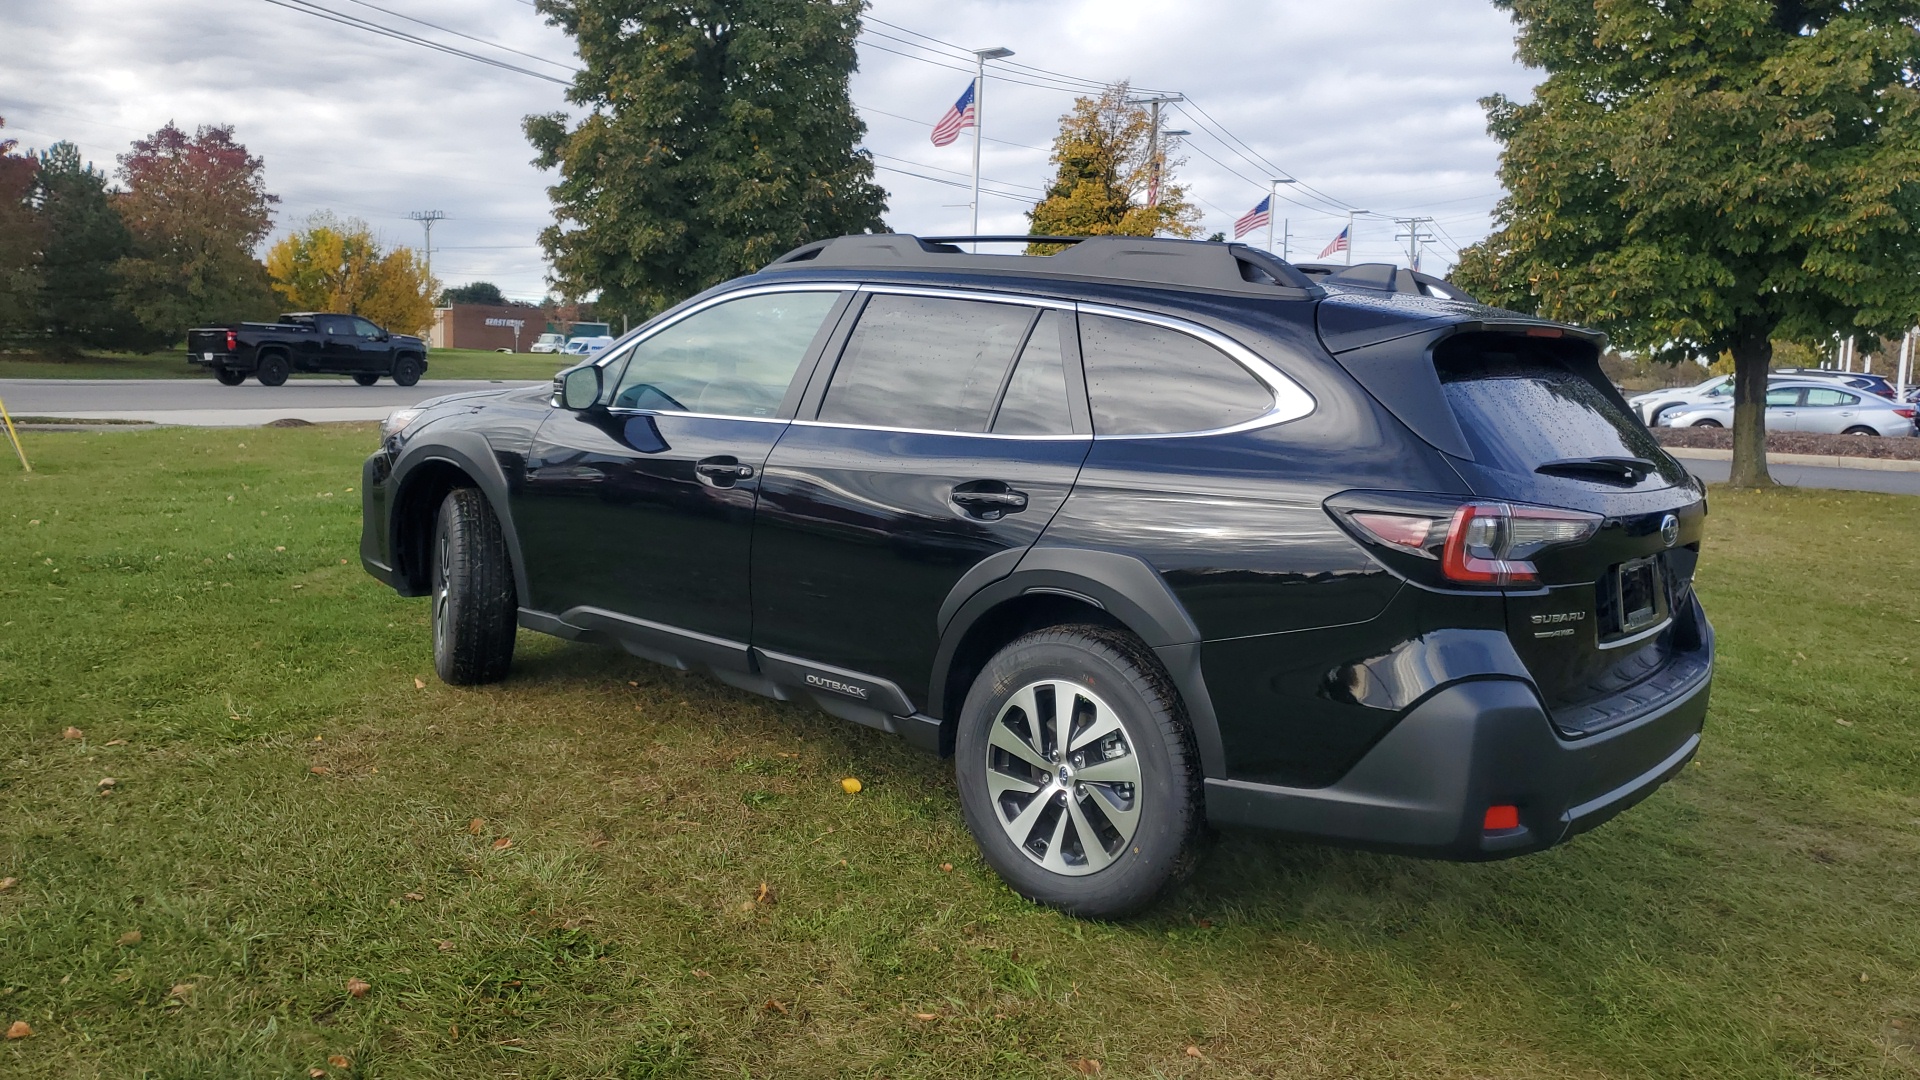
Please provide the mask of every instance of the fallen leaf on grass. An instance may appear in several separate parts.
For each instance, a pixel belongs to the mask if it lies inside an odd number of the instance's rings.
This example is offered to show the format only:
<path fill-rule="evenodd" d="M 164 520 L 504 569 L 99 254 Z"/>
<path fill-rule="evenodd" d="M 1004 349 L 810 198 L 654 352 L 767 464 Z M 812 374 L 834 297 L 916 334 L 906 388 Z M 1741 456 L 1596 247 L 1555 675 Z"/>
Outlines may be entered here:
<path fill-rule="evenodd" d="M 780 1002 L 770 998 L 763 1006 L 764 1010 L 777 1012 L 782 1015 L 790 1015 L 788 1008 Z"/>
<path fill-rule="evenodd" d="M 84 738 L 84 733 L 78 727 L 68 726 L 63 733 L 63 739 L 70 740 L 78 740 Z"/>
<path fill-rule="evenodd" d="M 129 741 L 125 739 L 115 739 L 107 742 L 103 745 L 109 747 L 129 745 Z"/>
<path fill-rule="evenodd" d="M 478 835 L 484 831 L 485 827 L 484 819 L 475 817 L 469 822 L 467 831 L 472 835 Z"/>
<path fill-rule="evenodd" d="M 6 878 L 0 878 L 0 891 L 5 891 L 16 885 L 19 880 L 15 877 L 8 877 Z"/>
<path fill-rule="evenodd" d="M 311 767 L 309 771 L 314 775 L 321 776 L 329 775 L 331 771 L 330 767 L 316 765 Z"/>
<path fill-rule="evenodd" d="M 457 943 L 451 940 L 435 939 L 435 943 L 440 951 L 447 952 L 454 951 Z"/>
<path fill-rule="evenodd" d="M 921 1012 L 913 1014 L 913 1018 L 920 1021 L 933 1021 L 938 1019 L 938 1014 Z"/>
<path fill-rule="evenodd" d="M 117 784 L 117 779 L 112 777 L 105 777 L 98 782 L 97 787 L 101 789 L 113 789 Z"/>
<path fill-rule="evenodd" d="M 337 1068 L 346 1068 L 350 1067 L 351 1063 L 350 1059 L 344 1055 L 335 1054 L 328 1057 L 327 1062 L 330 1066 Z"/>
<path fill-rule="evenodd" d="M 142 941 L 142 933 L 136 929 L 122 934 L 118 939 L 118 945 L 123 947 L 138 944 Z"/>
<path fill-rule="evenodd" d="M 31 1037 L 34 1033 L 30 1025 L 25 1021 L 13 1021 L 7 1030 L 6 1035 L 7 1040 L 18 1040 Z"/>
<path fill-rule="evenodd" d="M 195 988 L 194 984 L 184 983 L 179 983 L 170 988 L 168 995 L 169 998 L 178 999 L 184 998 L 191 994 Z"/>
<path fill-rule="evenodd" d="M 1187 1057 L 1204 1060 L 1204 1055 L 1196 1045 L 1189 1045 L 1184 1052 Z"/>
<path fill-rule="evenodd" d="M 1869 982 L 1869 976 L 1866 972 L 1859 975 L 1859 982 L 1864 983 Z"/>
<path fill-rule="evenodd" d="M 1835 723 L 1841 726 L 1850 727 L 1854 726 L 1854 722 L 1849 720 L 1839 718 L 1835 718 Z"/>
<path fill-rule="evenodd" d="M 770 905 L 776 902 L 776 896 L 774 890 L 763 880 L 759 885 L 755 898 L 755 903 L 766 905 Z"/>
<path fill-rule="evenodd" d="M 952 863 L 941 863 L 939 869 L 943 872 L 952 872 L 954 868 Z"/>
<path fill-rule="evenodd" d="M 424 895 L 417 892 L 408 892 L 403 895 L 405 900 L 417 902 L 424 901 Z"/>
<path fill-rule="evenodd" d="M 1086 1075 L 1094 1075 L 1100 1073 L 1102 1067 L 1100 1061 L 1093 1059 L 1080 1059 L 1072 1063 L 1071 1067 L 1077 1072 Z"/>
<path fill-rule="evenodd" d="M 844 792 L 851 794 L 858 794 L 862 789 L 863 785 L 859 779 L 851 777 L 846 777 L 841 782 L 841 786 Z"/>
<path fill-rule="evenodd" d="M 308 1074 L 311 1080 L 322 1080 L 328 1075 L 324 1069 L 316 1067 L 310 1069 Z"/>
<path fill-rule="evenodd" d="M 355 977 L 347 980 L 345 984 L 346 993 L 355 998 L 364 998 L 371 989 L 370 983 Z"/>
<path fill-rule="evenodd" d="M 425 681 L 415 676 L 414 681 L 415 689 L 425 689 L 426 685 Z"/>
<path fill-rule="evenodd" d="M 513 842 L 511 838 L 502 836 L 493 840 L 491 845 L 494 850 L 504 850 L 511 847 Z"/>

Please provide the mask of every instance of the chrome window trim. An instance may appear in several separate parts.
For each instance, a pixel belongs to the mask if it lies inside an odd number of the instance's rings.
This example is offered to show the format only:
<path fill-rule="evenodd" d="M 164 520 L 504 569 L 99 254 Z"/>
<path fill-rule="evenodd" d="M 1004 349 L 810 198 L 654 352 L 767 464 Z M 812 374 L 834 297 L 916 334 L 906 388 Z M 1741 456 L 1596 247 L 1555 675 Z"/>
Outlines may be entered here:
<path fill-rule="evenodd" d="M 1094 434 L 1095 440 L 1186 438 L 1236 433 L 1289 422 L 1309 415 L 1318 407 L 1311 395 L 1301 386 L 1244 345 L 1222 333 L 1186 320 L 1137 310 L 1092 303 L 1082 303 L 1075 306 L 1082 313 L 1146 323 L 1195 337 L 1225 353 L 1267 387 L 1274 396 L 1274 405 L 1266 413 L 1234 425 L 1206 430 L 1143 434 Z"/>
<path fill-rule="evenodd" d="M 796 419 L 790 422 L 793 426 L 872 431 L 893 433 L 950 436 L 1025 441 L 1085 441 L 1095 437 L 1089 434 L 1031 434 L 980 432 L 912 428 Z"/>
<path fill-rule="evenodd" d="M 900 295 L 997 303 L 1071 311 L 1075 310 L 1078 305 L 1074 302 L 1035 296 L 967 289 L 898 285 L 887 283 L 870 283 L 859 286 L 861 293 Z"/>
<path fill-rule="evenodd" d="M 1596 641 L 1596 647 L 1602 650 L 1612 650 L 1639 643 L 1666 630 L 1673 623 L 1673 617 L 1669 615 L 1658 623 L 1628 636 L 1610 641 Z"/>

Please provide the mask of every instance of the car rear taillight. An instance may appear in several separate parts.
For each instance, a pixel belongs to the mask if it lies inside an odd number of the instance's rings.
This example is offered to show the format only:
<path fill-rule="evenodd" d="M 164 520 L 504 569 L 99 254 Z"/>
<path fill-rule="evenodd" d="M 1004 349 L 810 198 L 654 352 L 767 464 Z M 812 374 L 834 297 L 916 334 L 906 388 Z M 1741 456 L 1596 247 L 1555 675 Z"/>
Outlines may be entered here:
<path fill-rule="evenodd" d="M 235 331 L 231 330 L 226 330 L 226 351 L 231 352 L 237 351 L 237 335 Z"/>
<path fill-rule="evenodd" d="M 1911 407 L 1898 407 L 1893 410 L 1896 415 L 1909 420 L 1914 418 L 1916 410 Z"/>
<path fill-rule="evenodd" d="M 1603 519 L 1598 514 L 1504 502 L 1475 501 L 1456 505 L 1448 515 L 1437 510 L 1424 513 L 1376 509 L 1343 509 L 1341 513 L 1363 537 L 1391 550 L 1438 562 L 1442 577 L 1447 583 L 1482 586 L 1535 585 L 1540 577 L 1531 559 L 1546 548 L 1586 541 L 1596 534 Z"/>

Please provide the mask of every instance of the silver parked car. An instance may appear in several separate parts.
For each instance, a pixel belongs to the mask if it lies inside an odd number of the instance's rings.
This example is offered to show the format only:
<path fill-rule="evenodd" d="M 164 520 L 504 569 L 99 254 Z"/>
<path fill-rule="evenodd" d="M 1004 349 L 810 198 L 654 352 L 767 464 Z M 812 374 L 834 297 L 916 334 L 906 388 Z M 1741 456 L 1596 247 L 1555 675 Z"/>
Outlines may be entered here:
<path fill-rule="evenodd" d="M 1915 406 L 1891 401 L 1873 394 L 1821 380 L 1771 381 L 1767 396 L 1767 430 L 1811 433 L 1904 436 L 1915 435 Z M 1730 427 L 1733 422 L 1734 405 L 1730 393 L 1723 400 L 1668 409 L 1660 415 L 1659 426 L 1678 427 Z"/>
<path fill-rule="evenodd" d="M 1682 405 L 1705 405 L 1722 401 L 1731 402 L 1733 391 L 1733 379 L 1731 375 L 1715 377 L 1693 386 L 1672 387 L 1637 395 L 1628 399 L 1629 406 L 1648 426 L 1657 426 L 1666 412 Z"/>

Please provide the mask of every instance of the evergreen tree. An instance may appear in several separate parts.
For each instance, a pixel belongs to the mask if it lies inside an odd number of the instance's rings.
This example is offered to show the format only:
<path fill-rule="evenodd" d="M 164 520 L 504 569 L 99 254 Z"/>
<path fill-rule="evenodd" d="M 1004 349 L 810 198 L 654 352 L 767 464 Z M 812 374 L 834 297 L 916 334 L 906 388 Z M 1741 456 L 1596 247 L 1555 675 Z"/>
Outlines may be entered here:
<path fill-rule="evenodd" d="M 596 294 L 608 306 L 649 312 L 760 265 L 806 241 L 883 228 L 884 192 L 874 184 L 871 159 L 855 150 L 866 129 L 852 108 L 847 80 L 858 63 L 854 45 L 864 0 L 538 0 L 538 9 L 574 38 L 583 65 L 568 98 L 588 111 L 575 125 L 562 113 L 527 118 L 525 128 L 541 168 L 558 168 L 559 180 L 550 190 L 558 220 L 541 234 L 558 290 L 573 300 Z"/>
<path fill-rule="evenodd" d="M 1920 315 L 1920 132 L 1920 1 L 1891 0 L 1496 0 L 1517 21 L 1520 59 L 1547 74 L 1530 103 L 1488 97 L 1489 130 L 1504 146 L 1500 173 L 1507 193 L 1496 211 L 1497 232 L 1465 252 L 1452 278 L 1487 301 L 1586 323 L 1608 331 L 1620 345 L 1672 358 L 1732 352 L 1736 389 L 1733 483 L 1769 484 L 1764 451 L 1766 378 L 1774 336 L 1814 345 L 1842 335 L 1897 335 Z"/>
<path fill-rule="evenodd" d="M 509 303 L 497 285 L 482 281 L 445 289 L 441 293 L 438 301 L 440 306 L 450 306 L 456 304 L 468 304 L 501 306 Z"/>
<path fill-rule="evenodd" d="M 1128 83 L 1121 82 L 1097 97 L 1076 98 L 1072 111 L 1062 117 L 1051 155 L 1057 171 L 1044 197 L 1029 213 L 1031 235 L 1119 235 L 1150 236 L 1163 233 L 1190 238 L 1198 233 L 1199 210 L 1187 201 L 1185 188 L 1170 181 L 1179 161 L 1170 159 L 1169 137 L 1160 137 L 1161 181 L 1158 202 L 1148 206 L 1146 199 L 1153 171 L 1150 111 L 1145 107 L 1128 103 Z M 1037 254 L 1056 252 L 1060 245 L 1033 244 L 1028 251 Z"/>
<path fill-rule="evenodd" d="M 36 199 L 46 236 L 41 262 L 40 318 L 47 331 L 56 341 L 109 347 L 128 344 L 138 336 L 138 322 L 116 299 L 115 264 L 132 253 L 132 236 L 112 204 L 106 175 L 82 160 L 76 145 L 61 141 L 42 154 L 36 182 Z"/>
<path fill-rule="evenodd" d="M 133 252 L 117 265 L 121 299 L 138 319 L 147 339 L 160 344 L 178 341 L 189 327 L 270 316 L 277 307 L 265 268 L 252 253 L 270 229 L 275 197 L 264 190 L 263 162 L 234 140 L 231 126 L 202 126 L 192 138 L 170 123 L 119 158 L 119 175 L 128 190 L 115 201 L 133 238 Z"/>
<path fill-rule="evenodd" d="M 0 339 L 38 335 L 35 301 L 40 285 L 39 263 L 44 232 L 32 202 L 38 162 L 34 155 L 15 153 L 16 141 L 0 137 Z"/>

